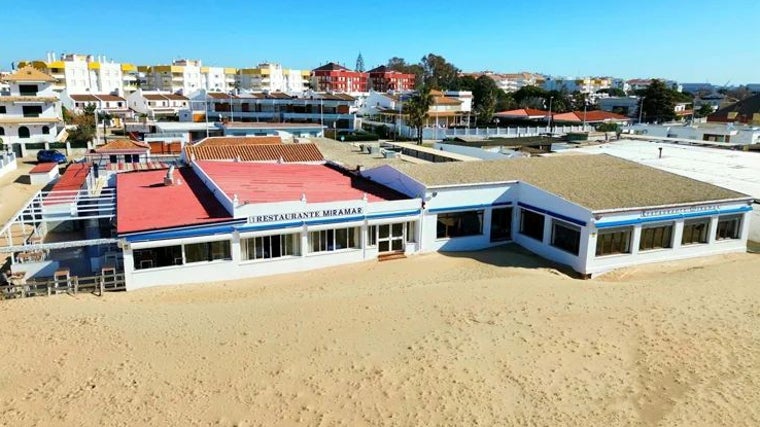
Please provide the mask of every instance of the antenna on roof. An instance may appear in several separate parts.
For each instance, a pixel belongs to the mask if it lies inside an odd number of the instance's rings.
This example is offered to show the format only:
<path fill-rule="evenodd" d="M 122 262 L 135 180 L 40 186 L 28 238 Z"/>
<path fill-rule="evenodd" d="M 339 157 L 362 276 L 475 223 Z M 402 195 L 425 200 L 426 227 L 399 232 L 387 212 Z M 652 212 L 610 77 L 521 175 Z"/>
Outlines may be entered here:
<path fill-rule="evenodd" d="M 308 202 L 307 201 L 307 199 L 305 193 L 302 193 L 300 201 L 304 203 Z"/>

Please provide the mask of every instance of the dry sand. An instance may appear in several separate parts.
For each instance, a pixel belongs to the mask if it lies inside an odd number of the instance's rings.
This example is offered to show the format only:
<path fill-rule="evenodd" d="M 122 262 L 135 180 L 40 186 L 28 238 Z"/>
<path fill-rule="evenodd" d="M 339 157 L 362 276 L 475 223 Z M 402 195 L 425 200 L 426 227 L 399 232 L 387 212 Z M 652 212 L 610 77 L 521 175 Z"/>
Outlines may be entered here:
<path fill-rule="evenodd" d="M 432 254 L 381 263 L 370 262 L 310 272 L 228 283 L 151 289 L 130 293 L 44 297 L 0 302 L 2 364 L 0 368 L 0 425 L 323 425 L 469 425 L 760 425 L 760 264 L 756 255 L 744 254 L 628 269 L 591 281 L 576 280 L 545 266 L 533 256 L 504 249 L 473 254 L 469 257 Z"/>

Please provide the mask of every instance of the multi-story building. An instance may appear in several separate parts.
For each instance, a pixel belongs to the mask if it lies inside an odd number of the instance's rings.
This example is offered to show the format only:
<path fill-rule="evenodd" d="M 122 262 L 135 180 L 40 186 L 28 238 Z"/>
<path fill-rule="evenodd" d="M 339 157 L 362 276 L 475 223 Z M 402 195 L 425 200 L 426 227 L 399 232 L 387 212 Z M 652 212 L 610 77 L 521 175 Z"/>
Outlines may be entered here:
<path fill-rule="evenodd" d="M 612 87 L 613 79 L 608 77 L 580 77 L 576 78 L 550 77 L 544 81 L 543 88 L 548 91 L 557 90 L 557 91 L 578 92 L 585 94 L 594 94 L 603 89 L 608 89 Z"/>
<path fill-rule="evenodd" d="M 509 93 L 514 92 L 526 86 L 541 86 L 545 80 L 544 76 L 540 74 L 527 72 L 513 73 L 497 73 L 490 71 L 482 71 L 484 72 L 466 73 L 462 73 L 462 76 L 470 76 L 476 79 L 484 75 L 492 78 L 498 87 L 505 92 Z"/>
<path fill-rule="evenodd" d="M 187 97 L 173 93 L 164 91 L 148 91 L 139 89 L 127 97 L 127 106 L 139 114 L 143 114 L 152 119 L 163 116 L 178 116 L 179 111 L 189 109 L 189 100 Z"/>
<path fill-rule="evenodd" d="M 139 70 L 145 74 L 145 79 L 142 85 L 143 88 L 180 94 L 188 94 L 202 89 L 227 92 L 234 90 L 236 81 L 236 69 L 227 67 L 211 67 L 203 66 L 201 60 L 193 60 L 181 59 L 175 61 L 170 65 L 141 66 Z"/>
<path fill-rule="evenodd" d="M 632 79 L 627 81 L 627 83 L 632 91 L 644 90 L 648 88 L 651 83 L 654 79 Z M 683 87 L 677 82 L 672 80 L 660 79 L 665 85 L 679 92 L 683 92 Z"/>
<path fill-rule="evenodd" d="M 311 73 L 312 89 L 321 92 L 355 93 L 368 91 L 368 73 L 354 71 L 336 63 L 332 62 L 314 69 Z"/>
<path fill-rule="evenodd" d="M 70 94 L 104 93 L 122 96 L 126 95 L 137 89 L 137 68 L 132 64 L 109 61 L 103 56 L 98 56 L 78 54 L 64 54 L 57 60 L 54 53 L 48 53 L 46 61 L 20 61 L 18 67 L 32 66 L 37 69 L 52 76 L 55 80 L 52 87 L 57 94 L 65 90 Z"/>
<path fill-rule="evenodd" d="M 384 66 L 380 66 L 368 71 L 369 85 L 369 89 L 381 92 L 396 91 L 401 92 L 414 90 L 415 86 L 415 74 L 402 73 Z"/>
<path fill-rule="evenodd" d="M 272 63 L 262 63 L 254 68 L 247 68 L 239 69 L 237 75 L 237 86 L 239 90 L 259 92 L 282 92 L 294 94 L 303 92 L 309 87 L 310 71 L 306 70 L 288 69 L 283 68 L 280 64 Z"/>
<path fill-rule="evenodd" d="M 54 142 L 58 133 L 60 122 L 60 102 L 53 89 L 55 78 L 31 66 L 22 68 L 11 74 L 4 77 L 4 81 L 8 84 L 8 89 L 0 94 L 0 139 L 7 145 L 13 148 L 17 155 L 24 156 L 29 148 L 44 148 L 45 143 Z"/>
<path fill-rule="evenodd" d="M 206 118 L 202 115 L 204 111 L 209 121 L 299 123 L 310 123 L 319 124 L 331 129 L 355 129 L 357 125 L 357 99 L 347 94 L 305 93 L 299 96 L 292 96 L 281 92 L 261 93 L 243 93 L 234 95 L 217 92 L 198 91 L 190 96 L 191 109 L 180 113 L 180 121 L 199 121 Z"/>

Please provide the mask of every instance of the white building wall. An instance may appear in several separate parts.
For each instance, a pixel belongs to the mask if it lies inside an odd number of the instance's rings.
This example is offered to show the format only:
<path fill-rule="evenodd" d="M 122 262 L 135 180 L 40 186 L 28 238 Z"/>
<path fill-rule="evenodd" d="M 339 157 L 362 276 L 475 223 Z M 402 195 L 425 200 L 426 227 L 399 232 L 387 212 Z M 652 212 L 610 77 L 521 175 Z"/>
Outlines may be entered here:
<path fill-rule="evenodd" d="M 599 228 L 593 224 L 591 225 L 584 273 L 593 275 L 607 272 L 614 269 L 650 263 L 676 260 L 721 254 L 746 252 L 750 226 L 750 212 L 735 213 L 737 209 L 747 208 L 747 203 L 719 204 L 717 208 L 718 213 L 705 212 L 705 215 L 689 217 L 688 219 L 710 218 L 710 226 L 707 234 L 709 243 L 699 244 L 681 245 L 684 224 L 687 218 L 673 218 L 663 217 L 660 221 L 656 218 L 647 218 L 648 222 L 625 225 L 619 228 L 632 227 L 632 232 L 630 253 L 596 256 L 596 244 Z M 639 250 L 642 228 L 660 224 L 673 224 L 672 248 L 668 248 L 643 251 Z M 718 222 L 720 215 L 742 215 L 740 238 L 717 241 L 715 237 Z M 636 221 L 642 219 L 642 211 L 603 215 L 603 219 L 598 221 L 599 225 L 617 222 Z"/>

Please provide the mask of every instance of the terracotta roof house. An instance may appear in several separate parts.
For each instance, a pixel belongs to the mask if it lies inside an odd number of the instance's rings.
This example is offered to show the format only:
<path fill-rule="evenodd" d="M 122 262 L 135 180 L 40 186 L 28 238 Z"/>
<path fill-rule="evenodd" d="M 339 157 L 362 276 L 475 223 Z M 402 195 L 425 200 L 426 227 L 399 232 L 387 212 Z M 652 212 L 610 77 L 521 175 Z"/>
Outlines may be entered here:
<path fill-rule="evenodd" d="M 737 102 L 728 106 L 719 109 L 707 117 L 707 122 L 729 122 L 756 125 L 760 125 L 760 94 L 758 94 Z"/>

